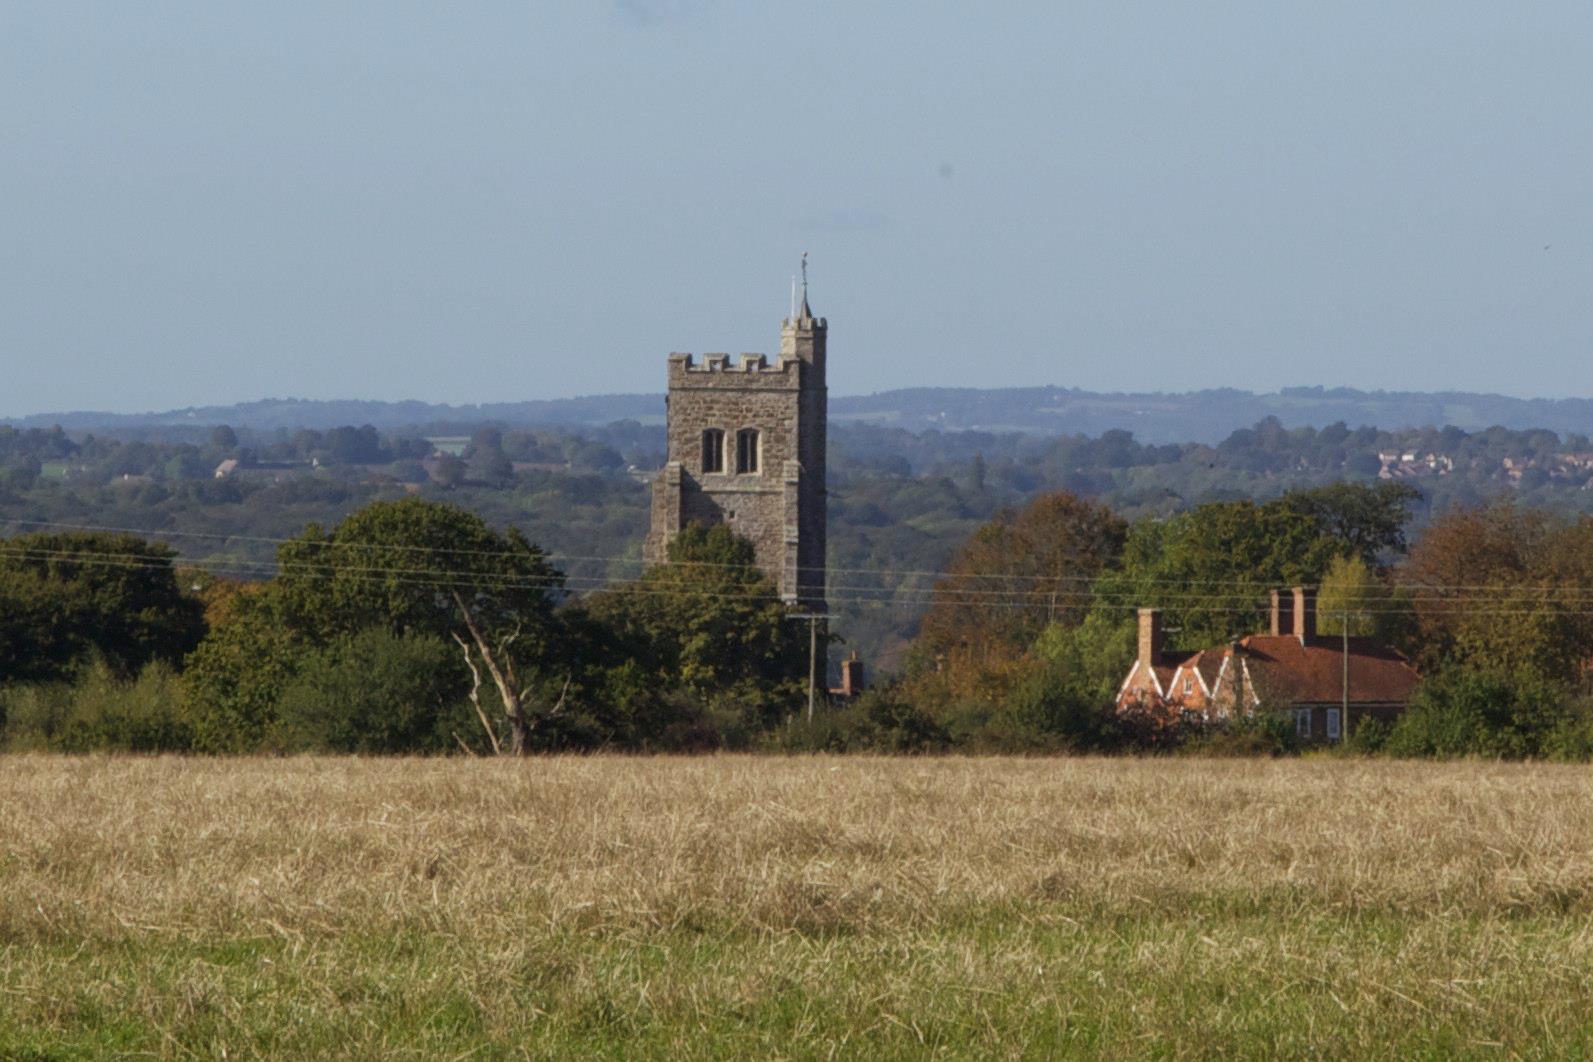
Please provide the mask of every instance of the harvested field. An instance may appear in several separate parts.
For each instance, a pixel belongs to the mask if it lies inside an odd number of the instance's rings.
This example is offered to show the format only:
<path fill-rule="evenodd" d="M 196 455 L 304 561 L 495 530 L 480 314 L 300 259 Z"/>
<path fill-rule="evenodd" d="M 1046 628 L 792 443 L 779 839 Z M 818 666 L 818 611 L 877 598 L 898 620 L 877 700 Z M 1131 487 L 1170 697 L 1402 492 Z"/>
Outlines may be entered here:
<path fill-rule="evenodd" d="M 1295 1055 L 1586 1054 L 1593 1035 L 1593 768 L 1538 765 L 1093 759 L 577 758 L 527 760 L 166 759 L 0 757 L 0 1056 L 107 1055 L 548 1056 L 1039 1054 Z"/>

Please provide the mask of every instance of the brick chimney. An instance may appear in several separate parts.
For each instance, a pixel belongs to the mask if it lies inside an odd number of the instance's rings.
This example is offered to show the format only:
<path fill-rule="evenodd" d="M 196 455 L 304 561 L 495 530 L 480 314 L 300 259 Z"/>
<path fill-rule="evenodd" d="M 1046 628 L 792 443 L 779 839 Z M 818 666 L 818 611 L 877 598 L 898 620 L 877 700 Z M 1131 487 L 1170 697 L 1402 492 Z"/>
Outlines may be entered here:
<path fill-rule="evenodd" d="M 1317 614 L 1315 589 L 1301 586 L 1292 588 L 1293 604 L 1293 633 L 1297 635 L 1303 644 L 1317 636 L 1316 626 Z"/>
<path fill-rule="evenodd" d="M 1147 668 L 1156 666 L 1162 654 L 1165 640 L 1161 614 L 1157 608 L 1140 608 L 1138 612 L 1138 661 Z"/>
<path fill-rule="evenodd" d="M 845 698 L 851 698 L 856 696 L 864 690 L 864 666 L 855 649 L 848 659 L 842 661 L 840 667 L 840 695 Z"/>
<path fill-rule="evenodd" d="M 1286 591 L 1275 589 L 1270 592 L 1270 635 L 1275 636 L 1294 634 L 1295 628 L 1294 622 L 1295 618 L 1292 604 L 1286 595 Z"/>

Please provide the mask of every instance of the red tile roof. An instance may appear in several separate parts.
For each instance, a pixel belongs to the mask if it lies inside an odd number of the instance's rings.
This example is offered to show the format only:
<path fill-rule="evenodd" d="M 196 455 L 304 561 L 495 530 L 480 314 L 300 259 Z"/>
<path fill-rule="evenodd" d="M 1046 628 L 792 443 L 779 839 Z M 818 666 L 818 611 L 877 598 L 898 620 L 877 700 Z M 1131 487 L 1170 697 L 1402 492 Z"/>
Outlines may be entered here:
<path fill-rule="evenodd" d="M 1260 697 L 1291 703 L 1340 703 L 1344 693 L 1344 646 L 1340 639 L 1329 637 L 1312 638 L 1305 644 L 1292 635 L 1250 635 L 1241 640 L 1240 647 Z M 1402 654 L 1365 637 L 1349 639 L 1348 697 L 1351 704 L 1407 702 L 1420 680 L 1418 674 Z"/>

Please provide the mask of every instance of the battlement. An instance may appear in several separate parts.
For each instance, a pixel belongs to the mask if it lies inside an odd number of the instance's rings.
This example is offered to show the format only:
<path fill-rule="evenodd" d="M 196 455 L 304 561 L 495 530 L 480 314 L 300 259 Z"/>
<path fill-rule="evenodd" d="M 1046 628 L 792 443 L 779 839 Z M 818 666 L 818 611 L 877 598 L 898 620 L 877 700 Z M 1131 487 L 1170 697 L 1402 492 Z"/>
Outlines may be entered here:
<path fill-rule="evenodd" d="M 781 323 L 782 330 L 820 330 L 827 331 L 827 318 L 800 317 L 783 319 Z"/>
<path fill-rule="evenodd" d="M 745 383 L 749 378 L 760 382 L 794 384 L 800 379 L 800 360 L 777 357 L 771 362 L 766 355 L 759 353 L 743 353 L 737 359 L 726 353 L 704 353 L 701 363 L 695 362 L 693 354 L 676 352 L 668 356 L 668 375 L 670 386 L 690 386 L 710 383 L 710 378 L 723 380 L 728 383 Z"/>

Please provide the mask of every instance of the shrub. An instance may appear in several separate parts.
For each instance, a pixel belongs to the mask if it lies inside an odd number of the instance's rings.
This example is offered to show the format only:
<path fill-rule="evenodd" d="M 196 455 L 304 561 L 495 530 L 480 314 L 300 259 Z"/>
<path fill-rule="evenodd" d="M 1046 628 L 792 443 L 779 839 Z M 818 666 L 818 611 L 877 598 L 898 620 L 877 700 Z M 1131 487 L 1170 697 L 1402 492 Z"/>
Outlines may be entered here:
<path fill-rule="evenodd" d="M 52 748 L 71 713 L 71 687 L 67 682 L 16 686 L 0 691 L 0 721 L 5 749 L 12 751 L 32 751 Z"/>
<path fill-rule="evenodd" d="M 1585 695 L 1571 703 L 1563 717 L 1545 739 L 1543 752 L 1550 758 L 1566 762 L 1587 762 L 1593 759 L 1593 695 Z"/>
<path fill-rule="evenodd" d="M 460 739 L 477 737 L 481 727 L 465 699 L 470 683 L 459 652 L 432 635 L 393 634 L 383 628 L 365 629 L 309 656 L 282 692 L 276 710 L 281 742 L 286 748 L 359 753 L 442 751 L 455 746 Z"/>
<path fill-rule="evenodd" d="M 1356 722 L 1349 735 L 1347 746 L 1350 751 L 1361 754 L 1376 754 L 1384 751 L 1393 729 L 1393 724 L 1384 720 L 1373 718 L 1367 718 Z"/>
<path fill-rule="evenodd" d="M 149 663 L 134 680 L 121 679 L 105 661 L 95 660 L 74 682 L 15 688 L 4 694 L 5 746 L 11 749 L 52 749 L 74 752 L 103 751 L 155 752 L 186 751 L 193 747 L 194 731 L 184 713 L 178 683 L 169 666 L 160 662 Z"/>
<path fill-rule="evenodd" d="M 1200 727 L 1193 732 L 1180 751 L 1192 755 L 1220 757 L 1251 757 L 1288 755 L 1299 751 L 1298 741 L 1290 719 L 1286 714 L 1274 711 L 1257 711 L 1245 715 Z"/>
<path fill-rule="evenodd" d="M 768 745 L 779 750 L 790 752 L 873 752 L 897 754 L 943 752 L 951 745 L 950 736 L 934 718 L 912 702 L 901 685 L 894 684 L 867 690 L 848 705 L 818 711 L 811 722 L 797 716 L 769 735 Z"/>
<path fill-rule="evenodd" d="M 1019 736 L 1029 735 L 1047 742 L 1057 742 L 1069 746 L 1088 746 L 1094 744 L 1100 729 L 1100 713 L 1097 702 L 1077 685 L 1066 671 L 1054 666 L 1036 666 L 1016 685 L 998 716 L 1011 727 L 1012 733 Z"/>
<path fill-rule="evenodd" d="M 1425 681 L 1387 737 L 1383 750 L 1394 756 L 1478 756 L 1510 758 L 1537 756 L 1551 750 L 1551 736 L 1560 730 L 1570 712 L 1566 692 L 1534 671 L 1459 668 L 1439 673 Z"/>

